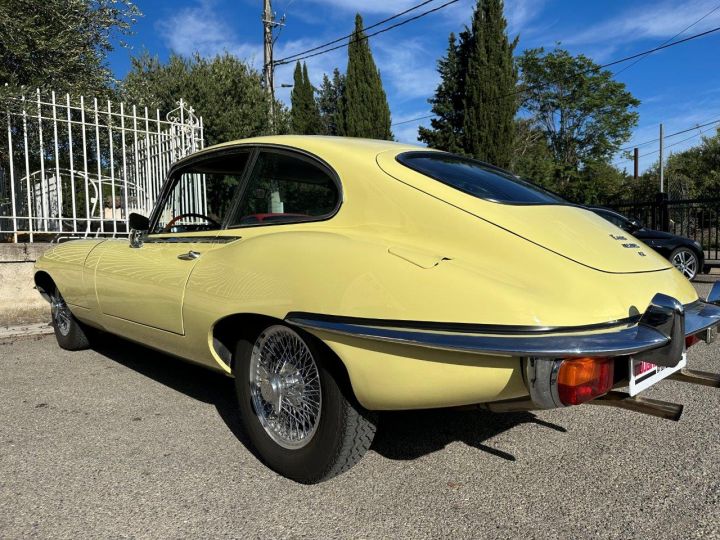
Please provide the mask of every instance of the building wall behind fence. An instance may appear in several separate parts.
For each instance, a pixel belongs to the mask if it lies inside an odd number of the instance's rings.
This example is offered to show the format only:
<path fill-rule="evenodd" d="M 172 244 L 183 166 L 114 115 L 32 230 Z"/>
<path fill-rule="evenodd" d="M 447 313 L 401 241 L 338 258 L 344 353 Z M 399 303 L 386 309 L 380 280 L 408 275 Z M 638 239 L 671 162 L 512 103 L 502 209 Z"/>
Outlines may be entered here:
<path fill-rule="evenodd" d="M 56 241 L 64 238 L 127 235 L 129 213 L 138 212 L 148 215 L 154 204 L 170 166 L 176 161 L 204 147 L 202 121 L 184 101 L 180 100 L 176 109 L 161 117 L 161 111 L 68 95 L 44 94 L 38 89 L 33 95 L 13 99 L 5 112 L 5 128 L 0 133 L 0 241 Z M 205 201 L 199 200 L 196 205 L 201 208 Z"/>

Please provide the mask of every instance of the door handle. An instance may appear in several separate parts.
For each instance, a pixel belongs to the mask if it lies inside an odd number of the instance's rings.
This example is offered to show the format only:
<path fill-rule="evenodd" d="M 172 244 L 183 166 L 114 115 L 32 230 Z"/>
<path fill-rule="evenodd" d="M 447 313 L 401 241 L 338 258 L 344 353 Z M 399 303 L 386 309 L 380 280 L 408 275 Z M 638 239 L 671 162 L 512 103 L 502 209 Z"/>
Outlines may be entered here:
<path fill-rule="evenodd" d="M 190 250 L 189 252 L 178 255 L 177 258 L 181 260 L 190 261 L 195 260 L 200 257 L 201 253 L 196 251 Z"/>

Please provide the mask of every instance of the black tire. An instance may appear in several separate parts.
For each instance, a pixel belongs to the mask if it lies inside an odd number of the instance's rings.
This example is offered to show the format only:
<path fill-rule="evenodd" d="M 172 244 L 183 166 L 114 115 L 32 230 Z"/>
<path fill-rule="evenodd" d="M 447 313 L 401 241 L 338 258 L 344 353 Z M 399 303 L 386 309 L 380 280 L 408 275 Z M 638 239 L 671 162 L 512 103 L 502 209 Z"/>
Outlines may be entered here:
<path fill-rule="evenodd" d="M 69 309 L 60 292 L 56 287 L 51 296 L 51 310 L 52 324 L 58 345 L 63 349 L 73 351 L 83 350 L 89 348 L 90 344 L 87 328 L 78 321 Z"/>
<path fill-rule="evenodd" d="M 699 257 L 695 251 L 687 247 L 679 247 L 672 252 L 669 258 L 670 261 L 687 279 L 692 280 L 697 276 L 700 270 L 699 263 Z"/>
<path fill-rule="evenodd" d="M 376 415 L 360 406 L 343 380 L 343 374 L 339 372 L 330 351 L 308 334 L 281 324 L 268 326 L 247 339 L 241 339 L 237 345 L 234 360 L 235 383 L 241 417 L 247 433 L 259 456 L 269 467 L 284 476 L 301 483 L 310 484 L 327 480 L 349 469 L 360 460 L 371 444 L 376 430 Z M 309 351 L 317 367 L 321 399 L 319 414 L 314 432 L 300 448 L 286 448 L 272 438 L 269 431 L 263 425 L 254 405 L 259 398 L 261 386 L 257 385 L 251 391 L 250 370 L 253 348 L 263 342 L 269 332 L 288 331 L 300 338 Z M 263 393 L 262 406 L 272 410 Z"/>

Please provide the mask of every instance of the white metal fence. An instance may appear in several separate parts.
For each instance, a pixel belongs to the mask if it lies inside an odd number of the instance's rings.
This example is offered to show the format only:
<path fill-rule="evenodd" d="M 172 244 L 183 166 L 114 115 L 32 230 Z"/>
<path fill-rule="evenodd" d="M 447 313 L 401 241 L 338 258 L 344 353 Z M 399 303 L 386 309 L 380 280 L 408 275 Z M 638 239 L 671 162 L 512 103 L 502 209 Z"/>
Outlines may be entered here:
<path fill-rule="evenodd" d="M 0 134 L 0 241 L 50 241 L 64 237 L 110 236 L 127 235 L 127 221 L 130 213 L 139 212 L 149 215 L 171 163 L 204 147 L 202 121 L 184 101 L 180 100 L 177 108 L 162 118 L 159 110 L 150 112 L 147 108 L 87 100 L 82 96 L 75 101 L 67 94 L 58 99 L 54 92 L 44 97 L 38 89 L 31 99 L 24 97 L 13 100 L 6 113 L 6 130 Z M 198 191 L 192 204 L 196 208 L 205 207 L 204 192 Z"/>

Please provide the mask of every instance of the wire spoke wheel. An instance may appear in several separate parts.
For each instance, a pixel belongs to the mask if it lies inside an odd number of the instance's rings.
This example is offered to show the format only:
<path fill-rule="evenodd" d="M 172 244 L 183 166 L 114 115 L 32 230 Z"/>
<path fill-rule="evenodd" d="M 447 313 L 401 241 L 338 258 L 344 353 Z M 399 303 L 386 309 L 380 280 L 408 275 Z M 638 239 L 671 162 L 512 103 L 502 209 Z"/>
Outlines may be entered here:
<path fill-rule="evenodd" d="M 254 410 L 262 426 L 273 441 L 284 448 L 291 449 L 298 449 L 307 445 L 313 437 L 319 424 L 322 404 L 322 395 L 319 371 L 315 360 L 308 346 L 296 332 L 285 326 L 276 325 L 268 328 L 260 334 L 253 347 L 249 365 L 249 379 L 251 399 Z"/>
<path fill-rule="evenodd" d="M 698 267 L 698 260 L 694 253 L 686 249 L 681 249 L 674 254 L 671 262 L 686 278 L 690 279 L 694 278 L 697 273 Z"/>
<path fill-rule="evenodd" d="M 57 291 L 51 298 L 51 314 L 56 327 L 62 336 L 68 336 L 71 330 L 72 318 L 72 314 L 62 296 Z"/>

